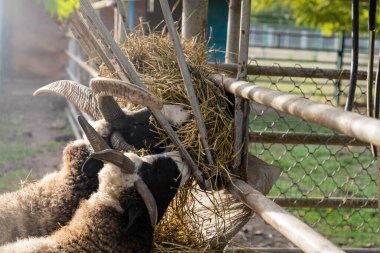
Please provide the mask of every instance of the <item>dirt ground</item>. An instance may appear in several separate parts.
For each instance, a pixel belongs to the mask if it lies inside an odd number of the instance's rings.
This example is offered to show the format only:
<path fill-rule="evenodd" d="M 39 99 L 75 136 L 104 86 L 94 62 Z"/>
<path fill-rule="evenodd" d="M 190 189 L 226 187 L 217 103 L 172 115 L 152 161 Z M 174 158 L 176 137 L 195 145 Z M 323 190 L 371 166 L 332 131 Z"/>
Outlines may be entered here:
<path fill-rule="evenodd" d="M 35 90 L 45 84 L 39 81 L 19 80 L 16 81 L 8 80 L 0 84 L 0 137 L 1 141 L 0 150 L 2 153 L 0 163 L 0 180 L 4 181 L 8 178 L 8 182 L 3 182 L 4 186 L 0 190 L 4 191 L 16 189 L 19 182 L 17 177 L 20 176 L 22 180 L 26 180 L 21 176 L 25 175 L 29 178 L 36 179 L 41 177 L 48 172 L 58 169 L 61 162 L 61 155 L 65 142 L 72 140 L 74 138 L 66 119 L 65 110 L 65 101 L 59 98 L 50 96 L 34 97 L 32 95 Z M 12 176 L 8 176 L 11 171 L 18 171 Z"/>

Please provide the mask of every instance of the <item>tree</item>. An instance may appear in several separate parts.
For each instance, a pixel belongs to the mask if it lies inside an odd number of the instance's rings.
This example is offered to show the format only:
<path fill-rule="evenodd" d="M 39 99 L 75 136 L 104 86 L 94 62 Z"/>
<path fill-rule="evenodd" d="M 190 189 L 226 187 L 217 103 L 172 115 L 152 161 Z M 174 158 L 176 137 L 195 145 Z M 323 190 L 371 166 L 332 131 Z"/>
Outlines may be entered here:
<path fill-rule="evenodd" d="M 347 0 L 284 0 L 280 1 L 276 0 L 256 0 L 252 2 L 252 12 L 258 14 L 268 12 L 268 10 L 282 10 L 283 13 L 287 13 L 294 21 L 296 25 L 304 27 L 317 28 L 327 33 L 342 31 L 351 31 L 351 1 Z M 368 2 L 364 2 L 360 1 L 360 31 L 367 31 L 368 13 Z M 376 21 L 380 21 L 379 15 Z M 276 14 L 273 11 L 272 14 Z"/>
<path fill-rule="evenodd" d="M 73 11 L 79 7 L 79 4 L 78 0 L 36 0 L 43 5 L 46 11 L 50 14 L 52 18 L 56 18 L 59 22 L 61 22 L 70 15 Z"/>

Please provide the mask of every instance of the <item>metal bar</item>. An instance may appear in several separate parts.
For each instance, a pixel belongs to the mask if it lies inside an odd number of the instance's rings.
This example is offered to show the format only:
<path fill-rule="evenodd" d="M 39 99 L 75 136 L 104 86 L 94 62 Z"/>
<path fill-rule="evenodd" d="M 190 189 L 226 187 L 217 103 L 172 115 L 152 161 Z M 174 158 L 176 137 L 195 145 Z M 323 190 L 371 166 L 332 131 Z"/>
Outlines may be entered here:
<path fill-rule="evenodd" d="M 117 73 L 122 80 L 129 80 L 128 76 L 133 83 L 143 88 L 146 88 L 134 69 L 132 65 L 125 56 L 115 42 L 104 24 L 96 14 L 94 10 L 91 6 L 88 0 L 80 0 L 80 10 L 84 19 L 86 19 L 91 27 L 91 32 L 97 32 L 99 37 L 97 38 L 99 43 L 103 43 L 103 50 L 107 49 L 111 51 L 112 55 L 106 57 L 107 59 L 112 60 L 112 64 L 116 69 Z M 160 110 L 154 109 L 152 112 L 157 120 L 166 132 L 171 140 L 177 147 L 181 153 L 183 158 L 191 169 L 192 173 L 199 185 L 203 189 L 210 189 L 210 182 L 206 181 L 201 171 L 199 171 L 195 163 L 188 152 L 183 146 L 177 135 L 172 128 L 169 123 Z M 128 77 L 124 74 L 127 73 Z"/>
<path fill-rule="evenodd" d="M 102 9 L 107 7 L 111 7 L 114 6 L 115 2 L 114 0 L 101 0 L 103 1 L 99 1 L 92 4 L 92 7 L 96 10 Z"/>
<path fill-rule="evenodd" d="M 89 58 L 94 60 L 97 66 L 99 66 L 102 64 L 101 60 L 100 60 L 102 52 L 92 35 L 89 32 L 83 23 L 80 19 L 77 14 L 74 14 L 71 20 L 70 25 L 71 30 L 72 30 L 76 40 L 78 41 L 80 45 L 87 45 L 84 47 L 82 47 L 85 51 Z M 87 47 L 88 53 L 86 50 Z"/>
<path fill-rule="evenodd" d="M 315 145 L 321 145 L 358 146 L 367 146 L 370 144 L 355 139 L 351 137 L 343 135 L 329 134 L 305 133 L 300 133 L 278 132 L 251 132 L 249 135 L 249 141 L 256 143 L 271 143 L 292 144 Z"/>
<path fill-rule="evenodd" d="M 169 5 L 167 0 L 160 0 L 162 11 L 165 19 L 169 34 L 171 35 L 177 58 L 180 69 L 184 82 L 189 99 L 194 115 L 200 136 L 203 146 L 208 162 L 212 166 L 214 166 L 214 162 L 209 145 L 207 139 L 207 133 L 205 125 L 202 116 L 200 107 L 199 102 L 194 89 L 191 77 L 179 39 L 175 26 Z"/>
<path fill-rule="evenodd" d="M 358 62 L 359 48 L 359 0 L 352 0 L 352 42 L 351 65 L 351 71 L 350 84 L 349 91 L 345 107 L 346 112 L 347 111 L 351 111 L 355 97 L 355 93 L 357 81 Z"/>
<path fill-rule="evenodd" d="M 320 207 L 327 208 L 377 208 L 378 204 L 377 199 L 353 198 L 355 199 L 335 198 L 284 198 L 270 197 L 275 203 L 283 207 L 301 207 L 322 208 Z"/>
<path fill-rule="evenodd" d="M 293 77 L 316 78 L 333 79 L 346 80 L 350 80 L 350 70 L 345 69 L 341 70 L 335 69 L 306 68 L 298 67 L 291 67 L 271 66 L 247 65 L 247 74 L 250 75 L 276 76 L 285 77 Z M 237 69 L 237 64 L 232 64 L 210 63 L 210 65 L 220 69 L 236 73 Z M 358 71 L 358 80 L 367 80 L 367 71 Z"/>
<path fill-rule="evenodd" d="M 343 29 L 340 40 L 340 45 L 339 49 L 337 53 L 337 61 L 336 65 L 337 69 L 341 70 L 343 66 L 344 60 L 345 41 L 345 32 Z M 341 80 L 338 80 L 335 88 L 336 92 L 336 105 L 338 106 L 340 105 L 341 87 Z"/>
<path fill-rule="evenodd" d="M 119 16 L 119 21 L 122 21 L 120 22 L 119 23 L 119 30 L 122 30 L 124 34 L 124 36 L 130 33 L 129 18 L 129 2 L 127 5 L 124 0 L 115 0 L 115 1 Z M 124 41 L 123 39 L 122 41 Z"/>
<path fill-rule="evenodd" d="M 227 249 L 222 252 L 227 253 L 244 253 L 248 252 L 255 253 L 259 252 L 262 253 L 303 253 L 304 251 L 300 249 L 296 248 L 248 248 L 250 249 L 245 248 L 243 249 L 235 248 L 233 249 Z M 376 253 L 380 252 L 380 248 L 342 248 L 343 251 L 347 253 Z"/>
<path fill-rule="evenodd" d="M 65 50 L 65 52 L 69 57 L 70 58 L 75 61 L 78 65 L 79 66 L 86 71 L 93 77 L 98 76 L 99 74 L 99 72 L 87 64 L 81 59 L 77 56 L 67 50 Z"/>
<path fill-rule="evenodd" d="M 373 111 L 374 107 L 373 102 L 373 76 L 374 58 L 375 44 L 376 14 L 377 0 L 369 0 L 369 13 L 368 22 L 369 38 L 368 61 L 368 68 L 367 72 L 369 73 L 367 81 L 367 114 L 369 117 L 373 117 Z M 377 155 L 377 149 L 375 146 L 371 145 L 371 149 L 372 153 L 376 158 Z"/>
<path fill-rule="evenodd" d="M 235 96 L 234 125 L 234 139 L 233 148 L 234 158 L 232 166 L 232 172 L 241 176 L 244 180 L 247 163 L 248 143 L 248 129 L 249 105 L 249 101 L 240 97 Z M 238 67 L 237 76 L 237 80 L 246 80 L 247 76 L 248 53 L 249 45 L 250 18 L 251 8 L 251 0 L 242 0 L 241 7 L 241 15 L 239 37 Z"/>
<path fill-rule="evenodd" d="M 313 123 L 332 129 L 367 143 L 369 143 L 380 146 L 380 137 L 379 133 L 380 125 L 380 121 L 355 113 L 342 110 L 333 106 L 314 102 L 305 98 L 282 92 L 256 86 L 249 82 L 240 81 L 236 81 L 232 78 L 224 78 L 220 75 L 211 75 L 210 79 L 216 83 L 223 86 L 225 90 L 231 93 L 270 107 L 307 121 Z"/>
<path fill-rule="evenodd" d="M 230 0 L 229 3 L 228 24 L 227 31 L 226 54 L 225 57 L 225 62 L 228 63 L 237 63 L 238 61 L 239 38 L 239 33 L 240 21 L 241 17 L 240 14 L 241 4 L 241 0 Z M 234 71 L 237 71 L 237 66 L 233 66 L 235 67 Z"/>
<path fill-rule="evenodd" d="M 255 212 L 269 224 L 283 235 L 298 247 L 308 253 L 326 253 L 343 252 L 343 251 L 311 228 L 270 200 L 243 181 L 238 179 L 232 179 L 232 182 L 227 187 L 228 191 L 236 198 L 240 200 Z"/>
<path fill-rule="evenodd" d="M 208 0 L 182 0 L 183 7 L 182 16 L 182 37 L 186 39 L 190 39 L 195 36 L 200 35 L 203 39 L 206 36 L 208 12 Z"/>

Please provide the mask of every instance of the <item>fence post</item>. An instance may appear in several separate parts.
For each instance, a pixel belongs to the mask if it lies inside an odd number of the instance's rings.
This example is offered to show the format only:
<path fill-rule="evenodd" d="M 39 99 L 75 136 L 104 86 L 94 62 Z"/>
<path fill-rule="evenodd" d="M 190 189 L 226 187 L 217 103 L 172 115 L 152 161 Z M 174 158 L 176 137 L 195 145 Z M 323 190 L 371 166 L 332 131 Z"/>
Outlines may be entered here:
<path fill-rule="evenodd" d="M 238 61 L 239 36 L 240 18 L 241 0 L 230 0 L 229 5 L 228 23 L 227 34 L 227 38 L 226 51 L 225 62 L 228 63 L 237 63 Z"/>
<path fill-rule="evenodd" d="M 344 57 L 345 43 L 345 31 L 342 31 L 341 34 L 339 46 L 337 53 L 337 58 L 336 65 L 337 69 L 341 70 L 343 66 Z M 339 106 L 340 100 L 341 81 L 340 78 L 337 82 L 335 87 L 336 91 L 336 105 Z"/>

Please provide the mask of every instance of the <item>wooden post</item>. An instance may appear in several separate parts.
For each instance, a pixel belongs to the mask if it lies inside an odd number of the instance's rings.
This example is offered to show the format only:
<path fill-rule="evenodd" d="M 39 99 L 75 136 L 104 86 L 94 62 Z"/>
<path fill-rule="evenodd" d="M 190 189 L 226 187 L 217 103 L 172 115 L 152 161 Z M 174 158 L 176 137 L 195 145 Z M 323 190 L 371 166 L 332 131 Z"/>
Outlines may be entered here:
<path fill-rule="evenodd" d="M 197 35 L 201 35 L 205 38 L 207 27 L 208 21 L 207 23 L 208 13 L 208 0 L 183 0 L 182 24 L 182 37 L 186 39 L 190 39 Z"/>
<path fill-rule="evenodd" d="M 239 39 L 239 34 L 240 20 L 241 0 L 230 0 L 229 3 L 228 25 L 227 30 L 227 36 L 226 51 L 225 62 L 228 63 L 237 63 L 238 61 Z M 237 70 L 237 67 L 234 68 Z"/>
<path fill-rule="evenodd" d="M 232 179 L 232 181 L 228 186 L 228 191 L 232 193 L 234 197 L 240 200 L 255 212 L 269 224 L 306 253 L 332 253 L 336 252 L 343 253 L 343 251 L 329 241 L 311 228 L 270 200 L 258 191 L 254 189 L 242 180 L 236 179 Z"/>
<path fill-rule="evenodd" d="M 224 78 L 220 75 L 213 75 L 209 77 L 214 82 L 223 86 L 225 90 L 233 94 L 256 102 L 263 105 L 271 107 L 279 111 L 286 113 L 304 120 L 313 123 L 338 131 L 344 134 L 355 138 L 364 142 L 380 146 L 380 137 L 379 133 L 380 125 L 380 120 L 375 119 L 352 112 L 344 111 L 342 109 L 329 105 L 319 103 L 294 95 L 266 88 L 256 86 L 252 83 L 243 81 L 237 81 L 232 78 Z"/>

